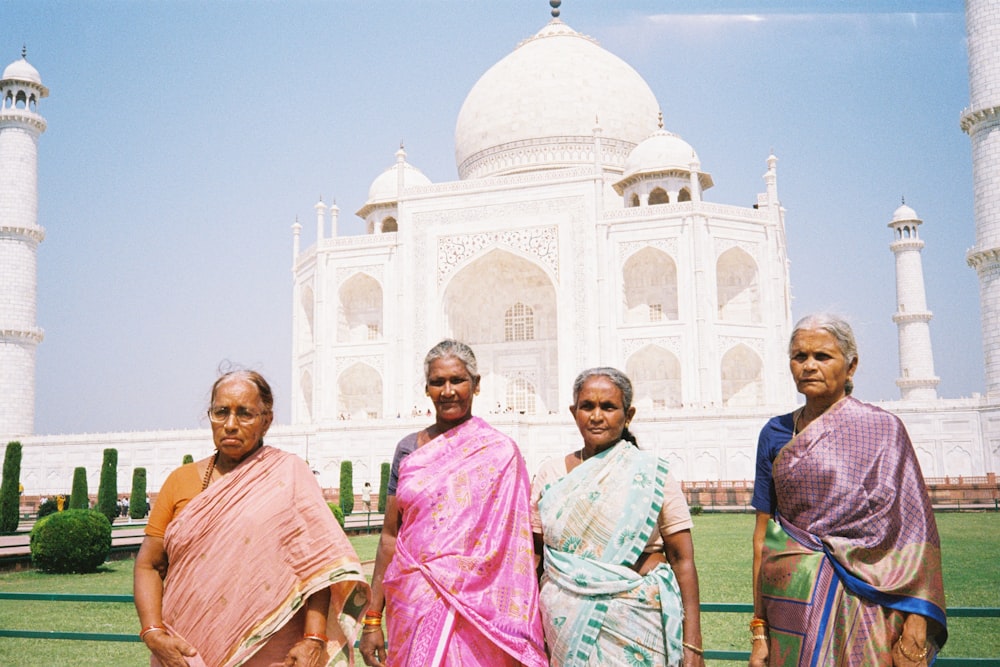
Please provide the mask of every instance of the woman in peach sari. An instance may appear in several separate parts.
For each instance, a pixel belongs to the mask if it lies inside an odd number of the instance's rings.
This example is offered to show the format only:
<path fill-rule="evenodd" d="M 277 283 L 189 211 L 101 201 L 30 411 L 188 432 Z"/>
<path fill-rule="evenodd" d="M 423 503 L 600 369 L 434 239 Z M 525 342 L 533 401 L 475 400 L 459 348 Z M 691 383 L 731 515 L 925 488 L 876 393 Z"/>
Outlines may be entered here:
<path fill-rule="evenodd" d="M 353 664 L 352 643 L 370 594 L 357 556 L 329 509 L 307 464 L 296 456 L 262 444 L 271 421 L 273 400 L 269 384 L 256 372 L 238 371 L 224 375 L 214 384 L 209 412 L 216 450 L 212 457 L 177 468 L 164 483 L 151 513 L 134 569 L 134 596 L 141 626 L 140 636 L 150 650 L 153 667 L 315 667 Z"/>

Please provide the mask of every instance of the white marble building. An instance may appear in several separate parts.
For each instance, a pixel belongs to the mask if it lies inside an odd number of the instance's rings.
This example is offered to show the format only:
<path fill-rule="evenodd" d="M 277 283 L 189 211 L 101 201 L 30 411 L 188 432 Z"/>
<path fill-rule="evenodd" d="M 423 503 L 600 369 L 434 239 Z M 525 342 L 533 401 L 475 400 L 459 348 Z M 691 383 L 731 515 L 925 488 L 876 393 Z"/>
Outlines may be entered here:
<path fill-rule="evenodd" d="M 689 144 L 662 127 L 656 96 L 635 69 L 556 19 L 487 71 L 470 91 L 455 123 L 457 181 L 433 183 L 399 149 L 391 166 L 374 178 L 360 215 L 368 233 L 340 237 L 338 207 L 316 203 L 316 245 L 302 249 L 298 222 L 293 228 L 292 424 L 272 427 L 268 442 L 307 457 L 325 487 L 337 487 L 341 460 L 352 460 L 357 484 L 376 480 L 401 436 L 427 423 L 412 412 L 426 408 L 419 360 L 442 337 L 458 337 L 474 346 L 484 378 L 476 410 L 518 441 L 532 469 L 579 438 L 566 410 L 576 372 L 597 364 L 621 366 L 634 380 L 640 417 L 634 428 L 642 444 L 670 460 L 674 473 L 683 480 L 752 480 L 757 432 L 766 419 L 796 403 L 785 350 L 791 323 L 784 212 L 778 196 L 776 156 L 749 158 L 747 168 L 762 171 L 762 191 L 752 208 L 711 201 L 712 179 Z M 897 313 L 893 316 L 900 328 L 901 401 L 884 405 L 906 420 L 926 476 L 979 475 L 1000 469 L 1000 404 L 993 398 L 937 399 L 925 298 L 914 210 L 894 213 L 891 244 L 897 263 Z M 86 465 L 96 490 L 102 448 L 119 449 L 119 480 L 129 480 L 133 467 L 146 467 L 154 491 L 185 454 L 206 455 L 213 445 L 207 430 L 24 437 L 24 486 L 46 493 L 66 492 L 74 466 Z M 1000 17 L 972 9 L 969 16 L 989 18 L 993 35 L 1000 31 Z M 979 196 L 1000 198 L 1000 187 L 976 187 Z M 1000 348 L 1000 338 L 988 337 L 986 345 Z"/>

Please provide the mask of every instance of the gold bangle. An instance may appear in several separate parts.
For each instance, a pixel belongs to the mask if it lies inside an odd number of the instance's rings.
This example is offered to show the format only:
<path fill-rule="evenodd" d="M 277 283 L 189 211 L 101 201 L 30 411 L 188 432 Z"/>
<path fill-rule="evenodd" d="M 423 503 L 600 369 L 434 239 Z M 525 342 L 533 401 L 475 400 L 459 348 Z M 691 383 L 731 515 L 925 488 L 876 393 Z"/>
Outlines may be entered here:
<path fill-rule="evenodd" d="M 381 626 L 369 626 L 362 629 L 362 635 L 370 634 L 376 632 L 381 632 L 382 630 Z"/>
<path fill-rule="evenodd" d="M 704 655 L 704 650 L 691 644 L 686 642 L 682 642 L 682 646 L 687 649 L 691 650 L 693 652 L 698 655 Z"/>
<path fill-rule="evenodd" d="M 924 660 L 928 654 L 929 648 L 926 642 L 919 656 L 915 657 L 908 654 L 904 649 L 902 645 L 902 637 L 896 644 L 902 656 L 914 663 L 918 663 Z"/>
<path fill-rule="evenodd" d="M 306 633 L 303 635 L 303 639 L 314 640 L 319 642 L 325 645 L 329 643 L 329 639 L 327 636 L 317 633 Z"/>
<path fill-rule="evenodd" d="M 751 647 L 755 641 L 762 641 L 767 642 L 768 639 L 766 635 L 762 635 L 753 634 L 750 639 Z"/>
<path fill-rule="evenodd" d="M 749 626 L 751 631 L 758 627 L 768 627 L 768 622 L 764 619 L 759 618 L 755 617 L 750 622 Z"/>
<path fill-rule="evenodd" d="M 154 631 L 161 631 L 165 633 L 169 634 L 168 630 L 165 627 L 156 625 L 151 625 L 142 629 L 139 635 L 140 640 L 144 641 L 144 637 L 148 634 Z"/>

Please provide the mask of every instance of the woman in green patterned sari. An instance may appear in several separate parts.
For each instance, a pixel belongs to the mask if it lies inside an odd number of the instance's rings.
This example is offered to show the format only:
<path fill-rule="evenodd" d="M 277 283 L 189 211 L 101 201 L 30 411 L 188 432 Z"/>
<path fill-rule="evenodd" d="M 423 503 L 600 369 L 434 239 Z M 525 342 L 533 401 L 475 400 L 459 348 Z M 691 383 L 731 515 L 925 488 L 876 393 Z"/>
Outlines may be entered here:
<path fill-rule="evenodd" d="M 682 664 L 686 667 L 703 667 L 698 582 L 691 537 L 691 518 L 679 484 L 668 474 L 666 462 L 653 453 L 639 450 L 627 427 L 635 413 L 630 380 L 614 368 L 594 368 L 580 374 L 574 384 L 574 404 L 569 408 L 583 437 L 583 446 L 569 455 L 544 462 L 532 484 L 532 519 L 537 554 L 541 557 L 540 604 L 546 641 L 552 666 L 656 667 Z"/>

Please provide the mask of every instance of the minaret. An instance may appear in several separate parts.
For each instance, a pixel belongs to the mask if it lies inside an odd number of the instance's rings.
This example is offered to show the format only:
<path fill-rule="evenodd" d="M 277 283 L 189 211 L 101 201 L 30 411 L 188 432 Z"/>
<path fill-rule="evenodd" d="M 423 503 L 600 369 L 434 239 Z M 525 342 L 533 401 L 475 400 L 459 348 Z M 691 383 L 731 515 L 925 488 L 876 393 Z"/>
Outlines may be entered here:
<path fill-rule="evenodd" d="M 888 225 L 894 231 L 894 240 L 889 246 L 895 256 L 897 312 L 892 317 L 898 328 L 898 341 L 900 376 L 896 381 L 904 401 L 933 400 L 937 398 L 936 387 L 940 380 L 935 376 L 929 326 L 933 314 L 927 309 L 921 257 L 921 253 L 924 243 L 918 236 L 918 226 L 923 223 L 917 216 L 915 211 L 904 203 L 894 212 L 892 220 Z"/>
<path fill-rule="evenodd" d="M 978 274 L 980 285 L 980 302 L 986 388 L 987 397 L 1000 400 L 1000 60 L 997 56 L 997 46 L 1000 42 L 1000 7 L 995 0 L 966 0 L 966 19 L 970 88 L 970 106 L 961 116 L 960 127 L 969 135 L 972 149 L 976 244 L 967 252 L 967 262 Z"/>
<path fill-rule="evenodd" d="M 0 77 L 0 438 L 4 443 L 14 438 L 32 434 L 34 429 L 35 375 L 36 348 L 44 336 L 36 321 L 37 287 L 37 250 L 45 232 L 38 224 L 38 141 L 47 124 L 37 110 L 39 100 L 49 95 L 37 71 L 27 61 L 22 50 L 22 58 L 7 66 Z"/>

